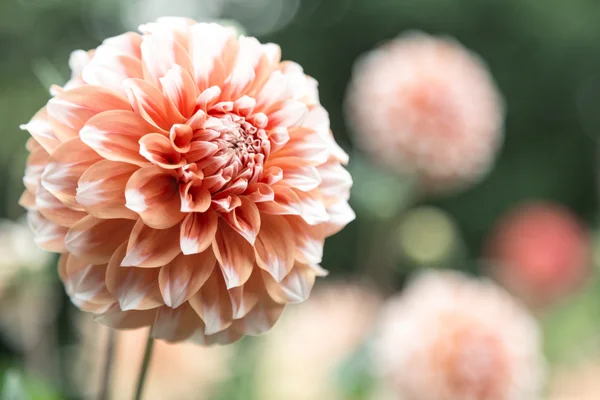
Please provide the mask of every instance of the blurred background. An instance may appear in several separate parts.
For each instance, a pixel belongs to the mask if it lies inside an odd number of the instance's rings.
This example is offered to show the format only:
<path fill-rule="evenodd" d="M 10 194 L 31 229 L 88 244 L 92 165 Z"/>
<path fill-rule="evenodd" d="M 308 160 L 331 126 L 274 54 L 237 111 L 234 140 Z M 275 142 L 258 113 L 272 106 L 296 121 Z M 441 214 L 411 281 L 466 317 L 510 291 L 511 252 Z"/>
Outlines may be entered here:
<path fill-rule="evenodd" d="M 56 258 L 37 249 L 23 219 L 24 211 L 19 205 L 28 134 L 18 128 L 48 101 L 50 84 L 63 84 L 71 76 L 67 61 L 72 50 L 95 48 L 104 39 L 164 15 L 188 16 L 200 21 L 216 19 L 234 21 L 248 34 L 281 45 L 283 58 L 296 61 L 319 82 L 321 102 L 329 112 L 335 140 L 351 155 L 349 169 L 355 181 L 350 201 L 358 219 L 326 243 L 323 265 L 332 274 L 318 283 L 308 303 L 290 307 L 271 335 L 245 339 L 232 347 L 204 349 L 191 345 L 158 345 L 152 370 L 146 398 L 216 399 L 375 399 L 377 382 L 368 353 L 369 331 L 385 298 L 400 293 L 412 274 L 426 268 L 458 270 L 470 275 L 492 277 L 523 302 L 541 325 L 548 376 L 544 394 L 550 399 L 600 399 L 600 389 L 593 371 L 600 371 L 600 286 L 597 282 L 597 266 L 600 261 L 599 203 L 600 127 L 600 3 L 590 0 L 547 0 L 543 2 L 520 0 L 181 0 L 176 2 L 164 0 L 0 0 L 0 219 L 0 398 L 67 399 L 92 398 L 97 393 L 106 331 L 69 303 L 56 272 Z M 359 57 L 408 30 L 450 36 L 483 59 L 503 100 L 505 114 L 499 147 L 486 176 L 457 191 L 430 194 L 418 190 L 415 178 L 374 162 L 377 157 L 357 146 L 356 133 L 345 101 Z M 114 399 L 130 398 L 143 350 L 143 332 L 119 335 L 113 385 Z"/>

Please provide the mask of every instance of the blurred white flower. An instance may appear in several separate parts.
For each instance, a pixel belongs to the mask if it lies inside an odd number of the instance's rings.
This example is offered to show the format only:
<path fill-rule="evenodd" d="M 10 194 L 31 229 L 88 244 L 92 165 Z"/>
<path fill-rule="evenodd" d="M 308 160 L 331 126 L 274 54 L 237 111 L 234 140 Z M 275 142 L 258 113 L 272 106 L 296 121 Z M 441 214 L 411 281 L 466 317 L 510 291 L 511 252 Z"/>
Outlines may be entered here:
<path fill-rule="evenodd" d="M 427 272 L 413 281 L 401 296 L 391 299 L 383 312 L 381 322 L 373 344 L 373 360 L 384 381 L 397 399 L 408 400 L 533 400 L 538 398 L 544 381 L 545 366 L 541 352 L 541 337 L 536 321 L 507 293 L 489 281 L 479 281 L 454 272 Z"/>
<path fill-rule="evenodd" d="M 369 52 L 356 63 L 346 99 L 346 114 L 350 128 L 355 134 L 357 145 L 377 162 L 393 171 L 403 174 L 415 175 L 420 181 L 422 189 L 428 192 L 447 192 L 467 186 L 482 178 L 490 168 L 501 141 L 504 111 L 501 97 L 487 68 L 479 57 L 451 38 L 438 38 L 421 33 L 412 32 L 401 36 Z"/>
<path fill-rule="evenodd" d="M 53 255 L 40 249 L 34 242 L 34 238 L 32 233 L 23 220 L 15 221 L 5 219 L 0 221 L 0 294 L 10 284 L 12 279 L 20 272 L 34 272 L 38 271 L 48 264 Z"/>
<path fill-rule="evenodd" d="M 262 400 L 342 400 L 346 398 L 336 383 L 335 375 L 340 364 L 350 357 L 364 341 L 371 328 L 380 302 L 378 296 L 365 287 L 348 284 L 337 283 L 317 288 L 309 301 L 297 306 L 283 317 L 261 344 L 256 370 L 258 377 L 257 386 L 258 398 Z"/>
<path fill-rule="evenodd" d="M 564 366 L 557 368 L 550 384 L 548 400 L 596 400 L 600 399 L 600 381 L 598 378 L 600 375 L 600 363 L 596 362 L 589 362 L 574 366 Z"/>

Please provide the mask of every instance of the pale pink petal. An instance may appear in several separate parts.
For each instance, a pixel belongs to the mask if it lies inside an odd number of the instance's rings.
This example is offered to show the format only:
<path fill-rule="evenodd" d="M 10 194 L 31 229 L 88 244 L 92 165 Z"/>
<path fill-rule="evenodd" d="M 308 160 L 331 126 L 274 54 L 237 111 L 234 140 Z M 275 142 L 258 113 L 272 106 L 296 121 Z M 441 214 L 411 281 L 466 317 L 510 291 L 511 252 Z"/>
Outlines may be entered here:
<path fill-rule="evenodd" d="M 97 265 L 91 264 L 68 253 L 64 253 L 59 264 L 64 266 L 60 275 L 69 296 L 73 297 L 82 302 L 87 302 L 99 305 L 105 305 L 114 303 L 114 300 L 106 288 L 105 277 L 107 268 L 107 264 Z"/>
<path fill-rule="evenodd" d="M 176 342 L 188 339 L 191 336 L 198 330 L 202 328 L 202 322 L 200 318 L 190 305 L 186 303 L 175 309 L 166 306 L 160 307 L 157 311 L 156 318 L 152 326 L 151 334 L 153 338 L 164 340 L 170 342 Z"/>
<path fill-rule="evenodd" d="M 99 219 L 90 215 L 82 219 L 70 228 L 65 238 L 65 246 L 72 255 L 94 264 L 103 264 L 108 263 L 116 249 L 128 238 L 134 225 L 134 221 L 125 219 Z"/>
<path fill-rule="evenodd" d="M 157 166 L 148 166 L 138 170 L 131 176 L 126 185 L 125 191 L 126 207 L 140 215 L 145 224 L 152 228 L 159 229 L 164 229 L 169 228 L 179 223 L 183 219 L 184 214 L 180 212 L 181 204 L 180 197 L 178 192 L 177 175 L 174 171 L 168 170 L 164 170 Z"/>
<path fill-rule="evenodd" d="M 27 188 L 22 194 L 19 199 L 18 204 L 24 208 L 28 210 L 32 210 L 32 211 L 36 209 L 35 200 L 36 202 L 35 196 L 36 195 L 29 190 Z"/>
<path fill-rule="evenodd" d="M 106 272 L 106 285 L 109 291 L 118 302 L 122 311 L 133 310 L 146 310 L 158 307 L 163 305 L 162 297 L 159 287 L 159 268 L 142 268 L 121 266 L 127 251 L 127 243 L 123 243 L 114 253 L 108 265 Z"/>
<path fill-rule="evenodd" d="M 169 133 L 169 137 L 172 147 L 178 152 L 183 153 L 188 153 L 191 148 L 191 142 L 193 138 L 193 128 L 186 124 L 174 124 L 171 128 Z M 186 157 L 190 157 L 187 154 Z"/>
<path fill-rule="evenodd" d="M 239 46 L 236 59 L 230 74 L 224 85 L 223 98 L 236 99 L 249 89 L 253 82 L 255 77 L 255 67 L 258 63 L 260 55 L 260 43 L 254 37 L 239 37 Z"/>
<path fill-rule="evenodd" d="M 274 194 L 274 198 L 272 201 L 268 201 L 257 204 L 260 211 L 268 214 L 281 215 L 300 215 L 303 210 L 301 201 L 297 193 L 292 189 L 286 186 L 281 185 L 273 186 Z"/>
<path fill-rule="evenodd" d="M 179 233 L 180 227 L 176 225 L 168 229 L 154 229 L 145 225 L 140 218 L 135 225 L 131 233 L 128 244 L 127 253 L 121 264 L 123 266 L 128 266 L 150 268 L 156 268 L 167 264 L 182 252 L 179 245 Z"/>
<path fill-rule="evenodd" d="M 283 280 L 279 282 L 273 279 L 271 275 L 263 272 L 263 277 L 265 286 L 271 298 L 279 304 L 298 303 L 304 301 L 308 298 L 315 282 L 316 274 L 312 269 L 307 266 L 300 264 L 296 264 L 293 269 L 289 272 Z"/>
<path fill-rule="evenodd" d="M 30 211 L 27 216 L 28 222 L 35 235 L 35 239 L 34 240 L 36 244 L 45 250 L 58 253 L 61 253 L 66 251 L 64 240 L 69 228 L 53 223 L 44 217 L 37 211 Z"/>
<path fill-rule="evenodd" d="M 237 43 L 234 30 L 212 23 L 199 23 L 191 27 L 190 50 L 190 56 L 192 61 L 194 72 L 194 78 L 198 87 L 200 92 L 210 87 L 222 84 L 231 68 L 237 52 Z"/>
<path fill-rule="evenodd" d="M 212 249 L 208 249 L 202 253 L 190 255 L 185 255 L 181 254 L 168 264 L 160 268 L 160 273 L 158 279 L 161 293 L 165 303 L 168 307 L 175 308 L 179 307 L 198 291 L 208 279 L 215 267 L 216 260 Z"/>
<path fill-rule="evenodd" d="M 80 133 L 81 140 L 103 157 L 108 160 L 126 162 L 142 166 L 148 164 L 147 160 L 139 154 L 140 149 L 139 140 L 147 133 L 155 132 L 156 128 L 151 125 L 140 116 L 134 112 L 130 111 L 106 111 L 91 118 L 82 129 Z"/>
<path fill-rule="evenodd" d="M 272 300 L 267 298 L 268 299 L 261 299 L 243 319 L 235 321 L 233 329 L 240 332 L 245 335 L 260 335 L 270 330 L 275 324 L 283 312 L 284 306 L 276 303 Z"/>
<path fill-rule="evenodd" d="M 328 221 L 330 217 L 324 203 L 322 196 L 316 191 L 309 192 L 295 191 L 301 202 L 302 212 L 300 215 L 305 221 L 311 225 L 314 225 Z"/>
<path fill-rule="evenodd" d="M 327 212 L 329 216 L 329 220 L 325 224 L 325 232 L 326 236 L 331 236 L 338 232 L 349 223 L 353 221 L 356 217 L 356 215 L 346 200 L 342 200 L 327 207 Z"/>
<path fill-rule="evenodd" d="M 221 331 L 232 325 L 232 309 L 231 304 L 222 274 L 218 269 L 215 269 L 207 281 L 197 293 L 189 299 L 189 303 L 203 321 L 205 325 L 204 335 L 210 335 Z"/>
<path fill-rule="evenodd" d="M 80 130 L 91 117 L 102 112 L 112 110 L 132 110 L 126 98 L 112 91 L 102 87 L 86 85 L 69 90 L 63 91 L 48 102 L 47 111 L 50 118 L 63 126 L 64 130 L 68 132 L 68 137 L 60 138 L 64 141 L 78 136 Z"/>
<path fill-rule="evenodd" d="M 269 273 L 277 282 L 281 282 L 294 266 L 294 256 L 295 252 L 294 233 L 284 217 L 275 215 L 265 215 L 262 216 L 262 225 L 254 249 L 257 265 L 262 269 Z"/>
<path fill-rule="evenodd" d="M 212 245 L 213 250 L 221 268 L 228 289 L 242 285 L 247 281 L 251 274 L 254 266 L 254 254 L 252 246 L 242 237 L 229 226 L 226 222 L 219 220 L 218 228 L 215 240 Z"/>
<path fill-rule="evenodd" d="M 268 127 L 271 128 L 281 126 L 289 128 L 294 126 L 301 125 L 303 120 L 308 114 L 307 106 L 302 102 L 294 100 L 286 100 L 282 105 L 280 109 L 268 115 L 269 120 Z"/>
<path fill-rule="evenodd" d="M 229 289 L 228 293 L 231 300 L 232 308 L 232 315 L 234 319 L 240 319 L 247 315 L 259 300 L 262 291 L 264 291 L 264 285 L 260 271 L 254 271 L 251 276 L 245 284 L 238 287 Z"/>
<path fill-rule="evenodd" d="M 185 48 L 177 41 L 177 37 L 172 30 L 164 29 L 159 30 L 154 30 L 153 34 L 144 36 L 141 45 L 141 50 L 144 70 L 146 80 L 157 86 L 161 85 L 161 78 L 165 77 L 170 70 L 174 67 L 180 68 L 188 74 L 192 72 L 191 62 L 188 54 Z M 192 90 L 195 85 L 191 85 L 188 90 Z"/>
<path fill-rule="evenodd" d="M 35 193 L 36 189 L 40 184 L 42 175 L 50 159 L 49 155 L 46 151 L 34 138 L 30 138 L 27 142 L 26 146 L 30 153 L 27 160 L 23 182 L 27 189 L 33 193 Z"/>
<path fill-rule="evenodd" d="M 162 134 L 156 133 L 152 133 L 144 136 L 139 140 L 140 148 L 140 154 L 150 162 L 165 169 L 175 169 L 183 167 L 186 163 L 186 161 L 178 151 L 171 145 L 171 140 Z"/>
<path fill-rule="evenodd" d="M 113 49 L 119 54 L 125 55 L 137 59 L 141 59 L 141 52 L 140 47 L 142 40 L 142 36 L 137 33 L 133 32 L 128 32 L 123 34 L 103 40 L 103 45 Z"/>
<path fill-rule="evenodd" d="M 241 205 L 235 208 L 230 212 L 222 215 L 223 219 L 238 233 L 251 244 L 254 244 L 257 235 L 261 227 L 261 217 L 257 207 L 249 198 L 244 196 L 240 197 Z"/>
<path fill-rule="evenodd" d="M 218 225 L 218 215 L 212 210 L 208 210 L 204 213 L 191 213 L 186 216 L 181 225 L 180 244 L 183 254 L 193 254 L 200 253 L 209 248 L 215 239 Z"/>
<path fill-rule="evenodd" d="M 42 215 L 52 222 L 62 226 L 69 227 L 73 225 L 88 214 L 84 212 L 73 210 L 67 207 L 59 200 L 42 186 L 38 186 L 35 196 L 35 206 Z"/>
<path fill-rule="evenodd" d="M 264 183 L 258 183 L 250 189 L 249 190 L 248 198 L 255 203 L 267 202 L 268 201 L 273 201 L 275 197 L 275 193 L 272 187 Z"/>
<path fill-rule="evenodd" d="M 54 149 L 60 145 L 61 141 L 56 135 L 56 129 L 49 120 L 47 113 L 46 107 L 44 107 L 33 117 L 29 123 L 20 126 L 20 129 L 27 130 L 38 143 L 44 148 L 47 153 L 51 153 Z"/>
<path fill-rule="evenodd" d="M 318 187 L 321 183 L 321 177 L 317 168 L 309 164 L 301 158 L 295 157 L 287 157 L 283 158 L 277 158 L 267 163 L 267 167 L 273 165 L 282 169 L 283 173 L 283 177 L 282 182 L 301 191 L 310 191 Z"/>
<path fill-rule="evenodd" d="M 144 119 L 158 128 L 168 132 L 174 123 L 185 123 L 185 119 L 180 113 L 170 99 L 166 97 L 155 87 L 151 84 L 141 79 L 130 79 L 123 82 L 125 88 L 131 105 L 134 111 L 143 117 Z"/>
<path fill-rule="evenodd" d="M 98 218 L 116 218 L 137 219 L 137 214 L 125 207 L 125 187 L 130 177 L 139 167 L 133 164 L 107 160 L 103 160 L 94 164 L 85 171 L 79 180 L 76 193 L 76 201 L 90 214 Z"/>
<path fill-rule="evenodd" d="M 317 167 L 319 173 L 322 181 L 319 187 L 321 194 L 327 197 L 334 197 L 348 200 L 350 195 L 350 190 L 353 182 L 350 173 L 338 163 L 333 162 L 329 162 Z"/>
<path fill-rule="evenodd" d="M 295 216 L 286 217 L 286 219 L 294 233 L 296 254 L 295 257 L 299 262 L 306 264 L 319 264 L 322 260 L 324 240 L 326 236 L 324 224 L 321 224 L 312 226 L 306 223 L 302 218 Z"/>
<path fill-rule="evenodd" d="M 298 157 L 314 165 L 319 165 L 325 163 L 329 158 L 331 154 L 329 143 L 318 133 L 312 130 L 302 127 L 295 127 L 288 130 L 289 138 L 285 146 L 271 153 L 273 158 L 288 157 Z"/>
<path fill-rule="evenodd" d="M 102 324 L 115 329 L 135 329 L 151 325 L 154 322 L 157 310 L 156 309 L 146 310 L 134 310 L 122 311 L 119 305 L 115 303 L 108 311 L 97 317 L 95 319 Z"/>
<path fill-rule="evenodd" d="M 76 200 L 76 192 L 79 179 L 88 168 L 95 163 L 101 160 L 101 157 L 78 138 L 75 138 L 63 143 L 57 147 L 51 156 L 49 162 L 42 175 L 41 185 L 67 206 L 75 210 L 83 210 L 83 208 Z"/>

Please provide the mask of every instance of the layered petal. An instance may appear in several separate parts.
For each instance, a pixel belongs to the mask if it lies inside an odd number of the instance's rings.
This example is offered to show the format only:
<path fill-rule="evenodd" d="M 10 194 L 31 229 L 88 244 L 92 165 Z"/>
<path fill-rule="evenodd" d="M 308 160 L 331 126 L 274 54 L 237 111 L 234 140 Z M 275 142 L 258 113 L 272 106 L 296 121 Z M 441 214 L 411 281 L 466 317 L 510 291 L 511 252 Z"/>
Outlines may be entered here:
<path fill-rule="evenodd" d="M 180 212 L 181 202 L 178 191 L 177 176 L 175 172 L 168 170 L 164 170 L 157 166 L 148 166 L 140 169 L 133 173 L 126 184 L 125 190 L 126 208 L 139 214 L 146 225 L 152 228 L 159 229 L 166 229 L 172 227 L 180 222 L 183 218 L 184 214 Z"/>
<path fill-rule="evenodd" d="M 154 229 L 146 225 L 141 218 L 135 224 L 129 238 L 126 255 L 120 265 L 130 267 L 153 268 L 160 267 L 167 264 L 172 261 L 175 257 L 181 253 L 181 249 L 179 245 L 179 226 L 176 225 L 167 229 Z"/>
<path fill-rule="evenodd" d="M 227 289 L 237 287 L 242 285 L 247 281 L 251 274 L 253 269 L 255 260 L 254 253 L 252 246 L 223 220 L 219 220 L 217 232 L 212 247 L 226 282 Z"/>
<path fill-rule="evenodd" d="M 187 301 L 191 297 L 196 294 L 208 279 L 213 271 L 216 264 L 216 260 L 213 252 L 209 249 L 201 253 L 189 255 L 185 255 L 181 254 L 168 264 L 160 269 L 158 281 L 163 298 L 166 305 L 171 308 L 177 308 Z"/>
<path fill-rule="evenodd" d="M 180 244 L 183 254 L 194 254 L 202 252 L 212 245 L 215 238 L 218 226 L 218 214 L 211 209 L 204 213 L 191 213 L 186 216 L 181 225 Z"/>
<path fill-rule="evenodd" d="M 294 242 L 294 233 L 284 217 L 275 215 L 264 215 L 262 226 L 255 245 L 254 250 L 257 265 L 262 269 L 269 273 L 277 282 L 281 282 L 291 270 L 294 264 L 295 245 Z"/>
<path fill-rule="evenodd" d="M 211 335 L 224 330 L 233 323 L 232 308 L 223 276 L 219 270 L 215 269 L 203 287 L 193 296 L 189 299 L 189 303 L 203 321 L 205 325 L 204 335 Z"/>

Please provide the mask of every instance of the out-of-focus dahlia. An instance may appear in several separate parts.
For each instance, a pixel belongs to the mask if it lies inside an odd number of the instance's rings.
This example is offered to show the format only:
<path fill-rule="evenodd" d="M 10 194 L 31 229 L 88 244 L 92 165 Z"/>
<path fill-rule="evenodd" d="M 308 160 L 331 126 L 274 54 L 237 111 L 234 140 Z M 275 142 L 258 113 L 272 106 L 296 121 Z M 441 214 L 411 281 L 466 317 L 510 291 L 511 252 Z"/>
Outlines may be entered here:
<path fill-rule="evenodd" d="M 510 211 L 499 220 L 487 243 L 486 254 L 492 261 L 490 273 L 509 290 L 535 308 L 546 306 L 570 294 L 580 288 L 591 271 L 591 242 L 585 229 L 580 222 L 571 212 L 560 205 L 539 202 L 525 205 Z"/>
<path fill-rule="evenodd" d="M 489 170 L 501 141 L 503 120 L 503 102 L 489 72 L 480 58 L 452 39 L 435 37 L 414 32 L 402 35 L 363 56 L 355 65 L 346 100 L 346 113 L 350 128 L 354 131 L 357 144 L 378 163 L 396 172 L 413 175 L 418 179 L 422 190 L 429 192 L 446 192 L 466 186 L 478 180 Z"/>
<path fill-rule="evenodd" d="M 403 400 L 534 400 L 539 396 L 544 374 L 544 364 L 541 354 L 541 336 L 534 319 L 502 289 L 486 281 L 477 281 L 454 272 L 429 272 L 414 281 L 403 295 L 391 300 L 382 314 L 382 320 L 373 345 L 374 360 L 394 395 Z"/>
<path fill-rule="evenodd" d="M 381 301 L 378 295 L 368 287 L 346 283 L 338 283 L 318 287 L 310 301 L 297 307 L 284 316 L 278 325 L 261 344 L 255 369 L 258 380 L 256 384 L 258 398 L 262 400 L 342 400 L 347 398 L 337 378 L 342 363 L 348 360 L 361 346 L 372 329 Z M 285 376 L 285 379 L 273 379 L 273 376 Z"/>
<path fill-rule="evenodd" d="M 229 343 L 246 334 L 261 334 L 276 322 L 285 304 L 306 300 L 317 276 L 326 274 L 319 266 L 324 240 L 355 218 L 347 202 L 352 179 L 342 166 L 349 158 L 336 143 L 329 128 L 328 114 L 319 103 L 316 80 L 306 76 L 298 63 L 280 61 L 280 48 L 273 44 L 260 44 L 255 38 L 238 36 L 233 29 L 179 18 L 166 18 L 140 27 L 142 35 L 130 32 L 107 40 L 94 51 L 73 53 L 74 78 L 63 88 L 53 87 L 54 98 L 23 127 L 33 134 L 27 145 L 30 152 L 21 202 L 27 209 L 39 246 L 61 254 L 60 275 L 73 302 L 83 310 L 99 314 L 98 321 L 115 328 L 133 328 L 151 325 L 153 337 L 174 341 L 192 337 L 202 343 Z"/>
<path fill-rule="evenodd" d="M 600 363 L 590 360 L 580 365 L 565 365 L 557 368 L 550 383 L 548 400 L 596 400 L 600 398 L 600 382 L 598 379 L 600 372 Z"/>

